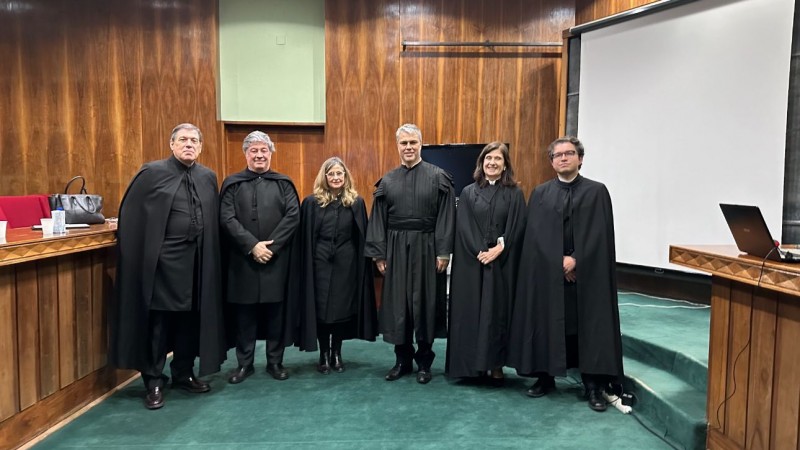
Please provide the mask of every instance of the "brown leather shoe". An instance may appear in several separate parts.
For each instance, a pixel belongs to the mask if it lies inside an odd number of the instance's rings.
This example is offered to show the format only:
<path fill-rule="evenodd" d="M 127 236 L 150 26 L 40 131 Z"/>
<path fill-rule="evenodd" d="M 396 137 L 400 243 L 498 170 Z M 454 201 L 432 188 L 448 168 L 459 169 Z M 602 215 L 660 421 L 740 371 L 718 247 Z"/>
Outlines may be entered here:
<path fill-rule="evenodd" d="M 233 384 L 237 384 L 242 382 L 248 377 L 254 373 L 254 369 L 253 365 L 249 365 L 244 367 L 240 366 L 232 372 L 228 379 L 229 383 Z"/>
<path fill-rule="evenodd" d="M 189 376 L 189 377 L 177 380 L 173 379 L 172 386 L 174 388 L 179 388 L 187 391 L 193 393 L 204 393 L 210 391 L 211 388 L 209 384 L 198 379 L 193 376 Z"/>
<path fill-rule="evenodd" d="M 282 364 L 268 364 L 266 368 L 267 373 L 271 375 L 275 379 L 281 381 L 285 380 L 289 378 L 289 374 Z"/>
<path fill-rule="evenodd" d="M 161 387 L 155 387 L 155 388 L 148 390 L 144 402 L 146 408 L 150 410 L 158 409 L 164 406 L 163 392 Z"/>

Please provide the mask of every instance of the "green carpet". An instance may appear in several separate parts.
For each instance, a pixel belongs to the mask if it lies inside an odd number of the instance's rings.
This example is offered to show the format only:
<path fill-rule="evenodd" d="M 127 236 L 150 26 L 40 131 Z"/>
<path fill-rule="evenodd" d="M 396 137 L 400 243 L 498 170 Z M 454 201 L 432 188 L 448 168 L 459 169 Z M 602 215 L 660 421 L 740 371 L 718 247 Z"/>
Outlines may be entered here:
<path fill-rule="evenodd" d="M 238 385 L 227 384 L 225 373 L 236 365 L 232 351 L 222 373 L 211 376 L 212 391 L 204 395 L 167 389 L 163 409 L 148 412 L 142 405 L 143 389 L 140 379 L 135 381 L 39 443 L 35 449 L 91 448 L 114 449 L 150 449 L 331 448 L 335 449 L 370 448 L 517 448 L 580 449 L 603 447 L 622 449 L 649 449 L 668 448 L 661 440 L 646 430 L 630 415 L 624 415 L 612 408 L 602 414 L 592 411 L 581 397 L 584 389 L 570 378 L 557 380 L 558 390 L 543 398 L 531 399 L 522 394 L 532 381 L 518 377 L 506 368 L 506 386 L 499 388 L 447 380 L 443 375 L 445 343 L 442 339 L 433 346 L 438 355 L 433 368 L 434 379 L 429 385 L 418 385 L 412 375 L 393 382 L 385 382 L 382 377 L 394 361 L 392 346 L 382 342 L 345 341 L 343 354 L 348 370 L 340 374 L 320 375 L 314 369 L 317 355 L 288 349 L 284 362 L 291 374 L 290 380 L 275 381 L 264 372 L 263 341 L 259 346 L 259 366 L 255 375 Z"/>
<path fill-rule="evenodd" d="M 693 449 L 705 449 L 707 421 L 705 417 L 707 390 L 707 371 L 710 309 L 706 306 L 630 293 L 619 293 L 619 303 L 627 392 L 631 392 L 639 399 L 634 411 L 648 426 L 678 448 Z"/>

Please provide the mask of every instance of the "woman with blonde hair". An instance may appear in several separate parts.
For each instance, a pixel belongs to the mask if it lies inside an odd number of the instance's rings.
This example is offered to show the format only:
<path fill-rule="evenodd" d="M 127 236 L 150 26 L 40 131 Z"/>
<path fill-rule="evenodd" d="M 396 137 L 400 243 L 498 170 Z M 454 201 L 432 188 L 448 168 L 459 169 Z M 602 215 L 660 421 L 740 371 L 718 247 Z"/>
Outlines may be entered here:
<path fill-rule="evenodd" d="M 375 341 L 377 319 L 371 260 L 364 257 L 364 251 L 367 217 L 364 199 L 357 194 L 350 172 L 339 157 L 331 157 L 323 163 L 314 183 L 313 194 L 304 199 L 301 206 L 301 244 L 300 268 L 297 272 L 300 278 L 299 285 L 301 304 L 307 317 L 313 315 L 316 319 L 316 330 L 301 330 L 301 340 L 312 341 L 318 339 L 320 354 L 317 370 L 323 374 L 328 374 L 332 371 L 341 372 L 345 369 L 341 354 L 342 340 L 355 338 Z M 300 348 L 310 348 L 301 342 Z M 305 320 L 300 323 L 313 323 L 313 321 Z"/>

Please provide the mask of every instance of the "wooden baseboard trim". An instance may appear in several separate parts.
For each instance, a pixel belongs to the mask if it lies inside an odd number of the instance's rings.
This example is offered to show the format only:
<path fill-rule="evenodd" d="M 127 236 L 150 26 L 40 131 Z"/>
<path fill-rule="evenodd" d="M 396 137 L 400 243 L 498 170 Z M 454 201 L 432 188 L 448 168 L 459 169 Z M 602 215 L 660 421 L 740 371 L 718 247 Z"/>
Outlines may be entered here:
<path fill-rule="evenodd" d="M 4 420 L 0 425 L 0 448 L 16 449 L 40 435 L 72 414 L 126 382 L 139 373 L 134 371 L 114 369 L 107 366 L 84 377 L 24 410 Z"/>
<path fill-rule="evenodd" d="M 721 432 L 716 428 L 709 427 L 707 431 L 707 437 L 706 448 L 713 450 L 742 450 L 743 448 Z"/>

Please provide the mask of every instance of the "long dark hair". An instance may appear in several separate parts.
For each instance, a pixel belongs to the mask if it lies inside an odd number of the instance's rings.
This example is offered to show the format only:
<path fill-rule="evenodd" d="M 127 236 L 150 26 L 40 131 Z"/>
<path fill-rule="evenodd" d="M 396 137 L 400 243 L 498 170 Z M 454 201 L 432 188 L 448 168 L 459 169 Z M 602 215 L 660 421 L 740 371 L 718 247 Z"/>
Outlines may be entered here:
<path fill-rule="evenodd" d="M 504 160 L 504 169 L 499 180 L 502 186 L 516 186 L 517 182 L 514 178 L 514 170 L 510 159 L 508 147 L 503 142 L 496 141 L 486 145 L 480 153 L 476 162 L 476 167 L 472 178 L 478 183 L 480 187 L 485 187 L 488 183 L 483 168 L 483 162 L 487 154 L 495 150 L 500 150 Z"/>

